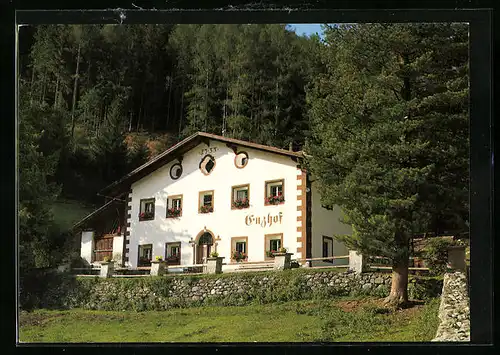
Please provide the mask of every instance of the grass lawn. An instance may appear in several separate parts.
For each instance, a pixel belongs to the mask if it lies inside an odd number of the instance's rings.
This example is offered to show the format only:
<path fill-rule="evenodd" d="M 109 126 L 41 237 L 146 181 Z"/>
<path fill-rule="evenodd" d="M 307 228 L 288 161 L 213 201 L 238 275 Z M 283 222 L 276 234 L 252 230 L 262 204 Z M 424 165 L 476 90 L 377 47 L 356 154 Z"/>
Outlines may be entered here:
<path fill-rule="evenodd" d="M 439 299 L 435 299 L 427 304 L 418 304 L 405 310 L 393 311 L 381 307 L 380 300 L 372 298 L 343 298 L 318 301 L 298 301 L 279 304 L 255 305 L 236 307 L 203 307 L 180 309 L 158 312 L 122 312 L 77 310 L 59 311 L 39 310 L 31 312 L 21 312 L 19 337 L 21 342 L 314 342 L 318 341 L 331 342 L 413 341 L 430 341 L 437 331 Z"/>

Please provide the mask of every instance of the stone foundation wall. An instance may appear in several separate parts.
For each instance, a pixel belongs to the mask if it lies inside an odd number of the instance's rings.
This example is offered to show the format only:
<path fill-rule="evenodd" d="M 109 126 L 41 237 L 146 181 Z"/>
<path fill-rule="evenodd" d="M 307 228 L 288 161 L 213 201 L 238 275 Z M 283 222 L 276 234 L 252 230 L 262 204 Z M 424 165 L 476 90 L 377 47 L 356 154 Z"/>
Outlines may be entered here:
<path fill-rule="evenodd" d="M 461 272 L 449 273 L 444 275 L 443 286 L 439 315 L 440 322 L 436 336 L 432 341 L 450 341 L 463 342 L 470 341 L 470 318 L 469 301 L 467 291 L 467 284 L 465 274 Z"/>
<path fill-rule="evenodd" d="M 184 307 L 208 305 L 219 305 L 223 306 L 240 305 L 256 302 L 261 303 L 283 302 L 308 299 L 321 299 L 349 295 L 371 295 L 379 297 L 387 296 L 390 288 L 391 274 L 373 273 L 358 274 L 325 270 L 292 269 L 284 271 L 255 272 L 212 275 L 198 275 L 121 278 L 75 278 L 68 275 L 63 283 L 48 287 L 42 296 L 39 308 L 80 308 L 100 310 L 136 311 L 161 310 L 177 307 Z M 417 277 L 409 277 L 409 298 L 422 299 L 436 297 L 441 290 L 441 280 Z"/>

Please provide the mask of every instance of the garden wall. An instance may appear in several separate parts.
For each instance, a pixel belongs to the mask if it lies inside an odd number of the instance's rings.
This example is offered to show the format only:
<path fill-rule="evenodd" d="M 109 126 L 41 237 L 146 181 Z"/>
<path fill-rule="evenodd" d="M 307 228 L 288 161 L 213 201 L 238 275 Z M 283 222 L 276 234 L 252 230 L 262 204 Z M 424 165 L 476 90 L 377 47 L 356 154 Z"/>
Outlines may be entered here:
<path fill-rule="evenodd" d="M 40 308 L 80 308 L 100 310 L 131 310 L 135 311 L 154 310 L 162 310 L 174 307 L 184 307 L 206 305 L 241 305 L 251 303 L 268 303 L 307 299 L 321 299 L 339 296 L 364 294 L 385 297 L 390 289 L 391 275 L 382 273 L 365 273 L 360 275 L 346 272 L 299 269 L 282 271 L 255 272 L 208 275 L 120 278 L 75 278 L 68 275 L 60 277 L 57 285 L 54 278 L 51 286 L 32 303 Z M 410 277 L 409 298 L 422 299 L 438 296 L 442 286 L 442 280 L 422 277 Z"/>
<path fill-rule="evenodd" d="M 432 341 L 470 341 L 470 318 L 469 301 L 467 291 L 467 284 L 465 274 L 461 272 L 444 274 L 443 287 L 441 301 L 438 315 L 440 320 L 436 336 Z"/>

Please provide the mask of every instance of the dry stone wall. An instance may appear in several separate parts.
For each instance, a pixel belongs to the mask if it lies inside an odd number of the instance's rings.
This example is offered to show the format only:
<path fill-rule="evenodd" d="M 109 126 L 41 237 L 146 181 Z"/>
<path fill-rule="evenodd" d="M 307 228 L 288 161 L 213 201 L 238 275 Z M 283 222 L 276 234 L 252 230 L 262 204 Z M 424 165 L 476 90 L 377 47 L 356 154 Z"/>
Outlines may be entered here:
<path fill-rule="evenodd" d="M 329 298 L 338 296 L 363 294 L 384 297 L 390 292 L 391 274 L 377 273 L 354 274 L 345 272 L 294 269 L 280 272 L 273 271 L 258 273 L 253 272 L 202 276 L 179 276 L 120 278 L 79 278 L 70 282 L 64 287 L 50 287 L 54 292 L 44 295 L 46 301 L 57 300 L 60 307 L 128 311 L 161 310 L 177 307 L 184 307 L 208 305 L 241 305 L 254 302 L 261 303 L 283 302 L 295 300 Z M 410 280 L 409 293 L 411 298 L 423 299 L 437 296 L 436 290 L 441 291 L 440 280 L 414 277 Z"/>
<path fill-rule="evenodd" d="M 436 336 L 432 341 L 444 341 L 463 342 L 470 341 L 470 318 L 469 301 L 467 291 L 467 284 L 465 274 L 461 272 L 449 273 L 444 275 L 443 287 L 439 313 L 440 324 L 438 328 Z"/>

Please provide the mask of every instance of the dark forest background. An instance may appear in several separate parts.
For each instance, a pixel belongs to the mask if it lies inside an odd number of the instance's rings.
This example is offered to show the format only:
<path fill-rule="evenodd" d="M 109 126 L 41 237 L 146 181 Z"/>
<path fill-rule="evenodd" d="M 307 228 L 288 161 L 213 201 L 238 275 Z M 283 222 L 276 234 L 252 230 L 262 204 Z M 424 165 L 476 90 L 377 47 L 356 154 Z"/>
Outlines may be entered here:
<path fill-rule="evenodd" d="M 309 167 L 321 177 L 326 204 L 338 202 L 326 174 L 340 175 L 324 165 L 325 159 L 333 159 L 339 167 L 353 169 L 346 161 L 356 162 L 363 157 L 352 147 L 367 140 L 379 144 L 415 138 L 421 145 L 397 148 L 398 161 L 408 159 L 421 168 L 421 173 L 412 172 L 414 179 L 424 179 L 434 198 L 425 201 L 427 212 L 441 216 L 422 224 L 436 229 L 465 224 L 468 208 L 468 26 L 459 24 L 353 25 L 325 26 L 324 38 L 299 36 L 286 25 L 205 25 L 53 25 L 21 27 L 19 54 L 19 181 L 20 251 L 28 256 L 26 266 L 49 266 L 64 258 L 69 226 L 77 220 L 63 223 L 67 215 L 81 207 L 78 219 L 104 201 L 98 191 L 157 154 L 194 132 L 202 131 L 287 149 L 307 149 L 312 155 Z M 364 151 L 386 150 L 375 159 L 389 159 L 388 146 L 375 144 Z M 386 194 L 386 190 L 374 188 L 366 193 Z M 387 175 L 386 181 L 393 184 L 399 177 Z M 376 127 L 368 136 L 366 127 Z M 350 183 L 368 185 L 359 179 Z M 364 164 L 365 173 L 374 165 Z M 352 194 L 349 199 L 364 202 Z"/>

